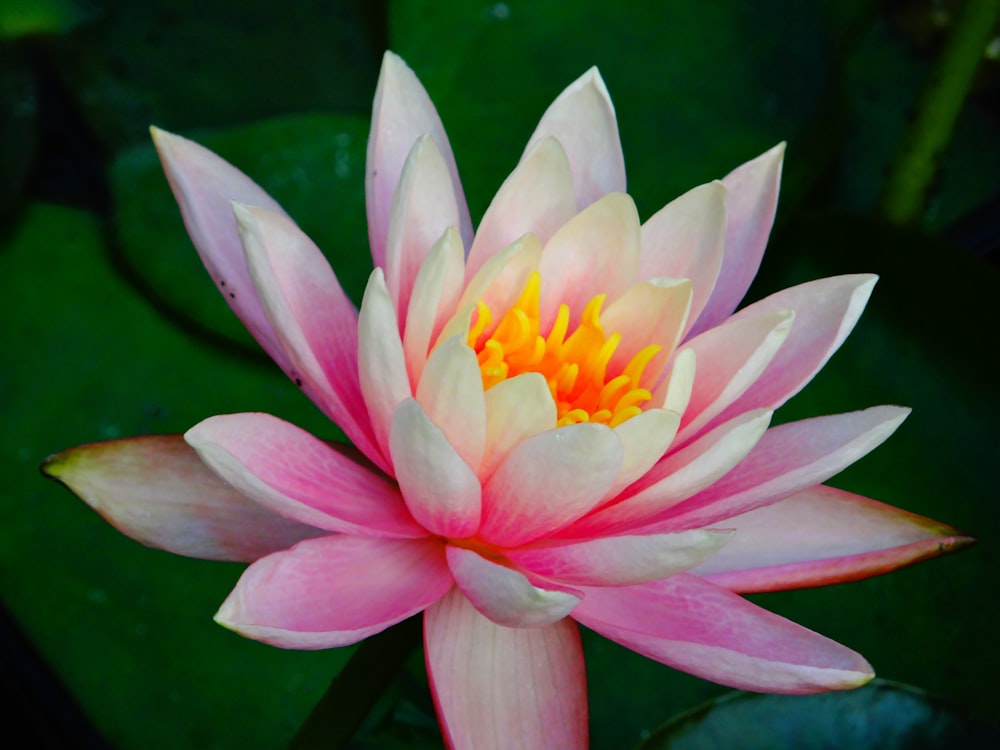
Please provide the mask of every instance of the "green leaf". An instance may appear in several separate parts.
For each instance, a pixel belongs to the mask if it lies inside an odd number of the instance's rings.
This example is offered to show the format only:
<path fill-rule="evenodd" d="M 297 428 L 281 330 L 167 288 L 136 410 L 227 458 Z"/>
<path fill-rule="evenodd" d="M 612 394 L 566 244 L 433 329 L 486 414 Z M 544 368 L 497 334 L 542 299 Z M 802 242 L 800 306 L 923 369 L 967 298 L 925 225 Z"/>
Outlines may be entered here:
<path fill-rule="evenodd" d="M 731 693 L 702 705 L 662 726 L 638 746 L 637 750 L 819 750 L 830 748 L 850 748 L 858 750 L 943 750 L 947 748 L 995 746 L 1000 739 L 1000 732 L 969 720 L 956 710 L 916 688 L 877 679 L 867 686 L 851 691 L 805 696 L 764 695 L 738 692 Z"/>

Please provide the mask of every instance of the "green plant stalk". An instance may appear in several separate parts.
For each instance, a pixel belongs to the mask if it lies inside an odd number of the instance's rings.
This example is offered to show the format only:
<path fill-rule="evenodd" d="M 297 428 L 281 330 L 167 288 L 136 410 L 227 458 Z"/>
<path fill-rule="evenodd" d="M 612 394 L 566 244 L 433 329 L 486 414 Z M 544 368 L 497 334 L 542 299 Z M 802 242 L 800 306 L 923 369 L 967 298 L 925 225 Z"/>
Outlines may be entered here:
<path fill-rule="evenodd" d="M 942 157 L 971 86 L 977 68 L 1000 15 L 1000 0 L 966 0 L 959 11 L 944 48 L 929 74 L 916 108 L 915 114 L 892 164 L 880 201 L 880 210 L 887 219 L 898 224 L 913 224 L 925 208 L 929 188 L 935 177 Z"/>
<path fill-rule="evenodd" d="M 415 647 L 420 643 L 422 631 L 422 617 L 417 615 L 363 641 L 345 666 L 337 675 L 289 744 L 289 750 L 338 750 L 346 747 L 376 702 Z"/>

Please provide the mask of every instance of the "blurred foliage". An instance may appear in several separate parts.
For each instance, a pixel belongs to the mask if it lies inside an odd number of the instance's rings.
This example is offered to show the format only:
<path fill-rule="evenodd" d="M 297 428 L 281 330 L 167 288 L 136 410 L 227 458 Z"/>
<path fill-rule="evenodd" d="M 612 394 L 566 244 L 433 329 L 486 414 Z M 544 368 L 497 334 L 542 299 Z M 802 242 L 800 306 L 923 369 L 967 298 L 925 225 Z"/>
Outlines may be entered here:
<path fill-rule="evenodd" d="M 778 415 L 784 420 L 887 403 L 911 404 L 915 414 L 881 450 L 837 477 L 835 484 L 959 526 L 982 542 L 968 553 L 858 584 L 756 597 L 760 603 L 860 650 L 884 677 L 915 684 L 993 722 L 1000 706 L 994 678 L 1000 663 L 990 644 L 997 630 L 998 518 L 994 505 L 997 464 L 996 309 L 997 63 L 985 62 L 944 161 L 921 228 L 893 229 L 871 217 L 887 165 L 948 24 L 948 2 L 759 2 L 464 2 L 460 1 L 244 3 L 234 7 L 188 0 L 83 0 L 0 4 L 0 243 L 0 308 L 5 320 L 0 379 L 5 429 L 0 437 L 5 489 L 0 505 L 0 595 L 104 735 L 118 748 L 273 748 L 287 741 L 351 651 L 285 652 L 240 639 L 210 620 L 241 567 L 176 558 L 132 543 L 35 470 L 46 455 L 76 444 L 133 434 L 183 431 L 207 415 L 268 410 L 326 437 L 338 434 L 273 366 L 263 362 L 202 271 L 146 138 L 150 122 L 192 136 L 233 162 L 272 192 L 326 253 L 356 302 L 370 270 L 363 206 L 363 153 L 379 60 L 386 43 L 405 57 L 429 89 L 451 137 L 474 218 L 482 214 L 552 97 L 592 65 L 598 65 L 616 103 L 633 195 L 644 217 L 694 184 L 711 180 L 782 139 L 790 142 L 778 229 L 751 297 L 825 274 L 874 270 L 883 277 L 857 331 L 814 383 Z M 676 672 L 585 632 L 594 749 L 630 747 L 675 715 L 724 692 L 722 688 Z M 358 747 L 440 748 L 420 655 L 416 654 L 365 725 Z M 783 699 L 740 698 L 711 708 L 793 716 Z M 11 24 L 18 7 L 56 9 L 46 22 Z M 940 238 L 971 237 L 982 260 Z"/>

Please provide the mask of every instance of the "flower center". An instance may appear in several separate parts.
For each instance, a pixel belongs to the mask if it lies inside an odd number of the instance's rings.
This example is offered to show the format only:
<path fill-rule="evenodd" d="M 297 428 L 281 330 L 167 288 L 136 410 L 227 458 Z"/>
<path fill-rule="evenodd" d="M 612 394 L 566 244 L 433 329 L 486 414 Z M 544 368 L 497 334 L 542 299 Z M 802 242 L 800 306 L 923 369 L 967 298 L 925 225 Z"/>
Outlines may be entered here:
<path fill-rule="evenodd" d="M 653 343 L 635 354 L 620 373 L 608 375 L 608 366 L 621 340 L 620 333 L 605 334 L 600 322 L 600 313 L 606 294 L 596 295 L 585 305 L 578 327 L 567 338 L 570 310 L 566 304 L 561 304 L 552 327 L 544 337 L 541 332 L 539 306 L 542 275 L 536 270 L 530 276 L 517 302 L 508 310 L 495 328 L 489 332 L 494 317 L 488 306 L 480 300 L 477 304 L 477 315 L 469 330 L 468 343 L 477 353 L 485 391 L 498 383 L 526 372 L 538 372 L 544 376 L 557 407 L 557 426 L 596 421 L 614 427 L 642 412 L 642 405 L 651 399 L 651 394 L 641 383 L 645 369 L 662 347 Z"/>

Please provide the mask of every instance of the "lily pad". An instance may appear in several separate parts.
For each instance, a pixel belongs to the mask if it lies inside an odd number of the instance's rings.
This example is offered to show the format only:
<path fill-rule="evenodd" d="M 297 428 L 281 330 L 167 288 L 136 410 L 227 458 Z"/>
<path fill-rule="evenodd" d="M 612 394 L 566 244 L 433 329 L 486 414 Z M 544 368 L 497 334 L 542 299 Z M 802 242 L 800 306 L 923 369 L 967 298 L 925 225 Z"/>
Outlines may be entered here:
<path fill-rule="evenodd" d="M 851 747 L 855 750 L 936 750 L 995 746 L 1000 740 L 1000 731 L 966 719 L 962 714 L 918 689 L 881 679 L 857 690 L 808 696 L 788 696 L 732 693 L 694 709 L 664 725 L 638 746 L 637 750 L 814 750 Z"/>

